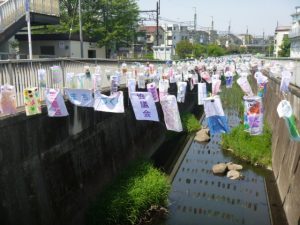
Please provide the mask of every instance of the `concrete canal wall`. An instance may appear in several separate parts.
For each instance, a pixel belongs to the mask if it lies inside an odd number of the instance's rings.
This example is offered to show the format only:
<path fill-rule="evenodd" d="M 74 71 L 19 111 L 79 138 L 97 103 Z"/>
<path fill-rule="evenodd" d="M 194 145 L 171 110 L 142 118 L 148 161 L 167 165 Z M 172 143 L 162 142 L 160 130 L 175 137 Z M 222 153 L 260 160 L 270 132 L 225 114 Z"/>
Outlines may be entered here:
<path fill-rule="evenodd" d="M 290 140 L 288 130 L 284 120 L 278 116 L 277 107 L 280 101 L 284 99 L 280 91 L 280 80 L 276 78 L 269 78 L 268 90 L 264 100 L 265 110 L 265 116 L 272 129 L 273 134 L 272 139 L 272 165 L 281 199 L 289 225 L 300 225 L 300 143 Z M 296 117 L 298 130 L 300 130 L 300 89 L 290 84 L 290 89 L 291 91 L 286 98 L 291 104 Z"/>
<path fill-rule="evenodd" d="M 94 112 L 93 108 L 84 108 L 76 107 L 70 104 L 67 105 L 70 116 L 65 118 L 48 118 L 45 107 L 41 115 L 26 117 L 23 111 L 15 116 L 0 118 L 0 225 L 53 225 L 84 224 L 84 213 L 91 200 L 121 171 L 132 161 L 140 157 L 150 157 L 165 140 L 166 129 L 163 120 L 163 114 L 158 102 L 157 106 L 161 122 L 137 121 L 131 107 L 128 103 L 127 93 L 125 93 L 125 114 Z M 191 111 L 197 104 L 197 89 L 195 88 L 192 92 L 188 91 L 186 102 L 179 105 L 179 111 L 184 112 Z"/>

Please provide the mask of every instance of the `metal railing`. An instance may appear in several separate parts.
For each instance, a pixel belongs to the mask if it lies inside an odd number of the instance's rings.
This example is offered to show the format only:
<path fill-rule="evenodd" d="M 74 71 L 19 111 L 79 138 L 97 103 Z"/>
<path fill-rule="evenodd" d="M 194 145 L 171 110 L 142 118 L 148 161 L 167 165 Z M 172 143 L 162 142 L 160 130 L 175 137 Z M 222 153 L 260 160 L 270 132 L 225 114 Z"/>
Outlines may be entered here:
<path fill-rule="evenodd" d="M 285 67 L 290 68 L 290 69 L 292 73 L 292 78 L 290 83 L 295 86 L 299 88 L 300 88 L 300 58 L 273 58 L 261 57 L 260 60 L 261 58 L 264 62 L 265 63 L 282 65 L 280 66 Z M 279 78 L 281 78 L 281 73 L 276 73 L 278 74 L 272 74 L 272 76 Z"/>
<path fill-rule="evenodd" d="M 25 15 L 25 0 L 9 0 L 0 5 L 0 33 L 2 32 Z M 54 16 L 59 16 L 59 0 L 30 0 L 30 12 L 44 14 Z"/>
<path fill-rule="evenodd" d="M 100 66 L 101 70 L 101 88 L 107 88 L 110 86 L 110 82 L 109 78 L 105 72 L 110 69 L 110 75 L 113 75 L 115 71 L 119 69 L 121 64 L 125 61 L 112 60 L 98 59 L 67 59 L 61 58 L 63 59 L 48 59 L 26 60 L 14 60 L 0 61 L 0 85 L 9 84 L 15 86 L 16 90 L 16 98 L 18 107 L 24 106 L 23 90 L 28 87 L 39 87 L 38 74 L 38 69 L 45 69 L 47 75 L 46 86 L 50 88 L 58 88 L 63 91 L 63 88 L 68 86 L 66 83 L 66 74 L 69 73 L 84 73 L 84 66 L 89 66 L 92 73 L 94 73 L 96 66 Z M 53 66 L 60 66 L 62 70 L 63 80 L 60 84 L 54 84 L 52 80 L 51 69 L 49 69 Z M 40 95 L 42 100 L 44 100 L 44 90 L 40 87 Z M 132 64 L 137 62 L 135 61 L 126 61 L 129 70 Z M 120 84 L 125 84 L 126 80 L 125 76 L 121 76 Z M 150 61 L 156 63 L 163 63 L 163 61 Z M 148 61 L 138 61 L 142 63 L 146 63 Z"/>

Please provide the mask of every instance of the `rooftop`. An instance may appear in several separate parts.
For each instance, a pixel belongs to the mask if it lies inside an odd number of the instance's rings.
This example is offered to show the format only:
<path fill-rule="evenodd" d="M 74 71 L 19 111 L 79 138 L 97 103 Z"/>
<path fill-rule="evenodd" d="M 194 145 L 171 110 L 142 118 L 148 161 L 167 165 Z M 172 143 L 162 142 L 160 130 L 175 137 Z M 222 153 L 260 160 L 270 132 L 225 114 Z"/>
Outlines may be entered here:
<path fill-rule="evenodd" d="M 148 33 L 155 33 L 156 31 L 156 26 L 142 26 L 142 28 L 141 26 L 139 30 L 144 30 Z M 162 30 L 164 30 L 161 26 L 157 27 Z"/>
<path fill-rule="evenodd" d="M 277 26 L 275 30 L 275 32 L 282 31 L 289 31 L 291 28 L 291 26 Z"/>

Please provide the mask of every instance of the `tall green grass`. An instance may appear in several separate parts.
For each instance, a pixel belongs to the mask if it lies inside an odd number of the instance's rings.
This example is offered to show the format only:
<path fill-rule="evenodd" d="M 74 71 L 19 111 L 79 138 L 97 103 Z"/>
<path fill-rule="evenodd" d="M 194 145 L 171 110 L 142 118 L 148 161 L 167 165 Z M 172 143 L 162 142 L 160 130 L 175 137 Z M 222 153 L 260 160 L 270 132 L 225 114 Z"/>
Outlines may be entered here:
<path fill-rule="evenodd" d="M 244 125 L 240 125 L 232 129 L 230 133 L 222 135 L 222 140 L 221 144 L 224 149 L 233 149 L 233 154 L 237 156 L 254 164 L 258 164 L 266 167 L 271 165 L 271 147 L 272 143 L 271 142 L 272 134 L 269 126 L 265 123 L 264 125 L 263 134 L 258 136 L 252 136 L 247 132 L 244 131 Z"/>
<path fill-rule="evenodd" d="M 227 109 L 234 110 L 238 111 L 240 119 L 241 118 L 242 118 L 244 110 L 244 106 L 243 101 L 244 94 L 240 87 L 239 86 L 236 81 L 238 77 L 237 75 L 235 76 L 234 77 L 234 81 L 232 87 L 233 88 L 227 88 L 224 86 L 222 87 L 222 91 L 220 94 L 221 100 L 222 98 L 222 103 L 223 107 Z"/>
<path fill-rule="evenodd" d="M 89 210 L 87 221 L 89 225 L 132 225 L 136 223 L 147 209 L 149 209 L 151 205 L 155 205 L 166 206 L 170 185 L 166 176 L 160 171 L 154 167 L 151 163 L 144 161 L 140 161 L 131 166 L 119 176 L 117 180 L 102 193 L 92 205 Z"/>
<path fill-rule="evenodd" d="M 197 131 L 201 129 L 201 127 L 200 123 L 197 119 L 194 114 L 190 113 L 184 113 L 181 117 L 182 121 L 183 129 L 189 133 L 192 133 Z"/>
<path fill-rule="evenodd" d="M 264 122 L 264 129 L 262 135 L 254 136 L 250 135 L 248 132 L 244 131 L 244 126 L 245 125 L 241 124 L 231 130 L 230 133 L 222 135 L 222 142 L 221 144 L 224 149 L 229 149 L 233 150 L 233 154 L 254 164 L 258 163 L 259 164 L 267 167 L 267 166 L 271 165 L 271 143 L 272 133 L 267 123 L 268 122 Z M 244 111 L 244 107 L 243 98 L 244 94 L 241 89 L 236 82 L 237 76 L 235 76 L 235 81 L 231 89 L 226 89 L 224 86 L 222 89 L 221 97 L 224 108 L 237 111 L 240 119 L 243 120 Z M 256 84 L 252 78 L 248 79 L 252 88 Z M 254 87 L 253 90 L 257 90 Z"/>

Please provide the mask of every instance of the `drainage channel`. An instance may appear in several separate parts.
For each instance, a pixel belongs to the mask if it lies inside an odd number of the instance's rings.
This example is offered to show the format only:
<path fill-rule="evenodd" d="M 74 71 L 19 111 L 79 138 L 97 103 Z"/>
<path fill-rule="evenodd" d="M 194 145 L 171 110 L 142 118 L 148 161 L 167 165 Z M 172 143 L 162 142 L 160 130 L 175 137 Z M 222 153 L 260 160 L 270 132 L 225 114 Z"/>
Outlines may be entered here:
<path fill-rule="evenodd" d="M 162 224 L 167 225 L 200 225 L 198 224 L 209 225 L 271 225 L 271 222 L 264 176 L 266 176 L 264 171 L 243 163 L 229 154 L 223 152 L 220 145 L 221 135 L 213 135 L 209 143 L 198 143 L 194 141 L 190 144 L 184 157 L 180 158 L 181 164 L 176 168 L 177 172 L 174 177 L 172 183 L 172 189 L 169 196 L 170 205 L 169 208 L 170 213 L 168 219 Z M 244 176 L 244 180 L 231 180 L 226 177 L 213 175 L 211 168 L 215 164 L 221 162 L 232 162 L 242 164 L 244 168 L 242 172 Z M 227 112 L 230 127 L 238 125 L 239 121 L 238 114 L 234 112 Z M 206 125 L 204 120 L 203 125 Z"/>

